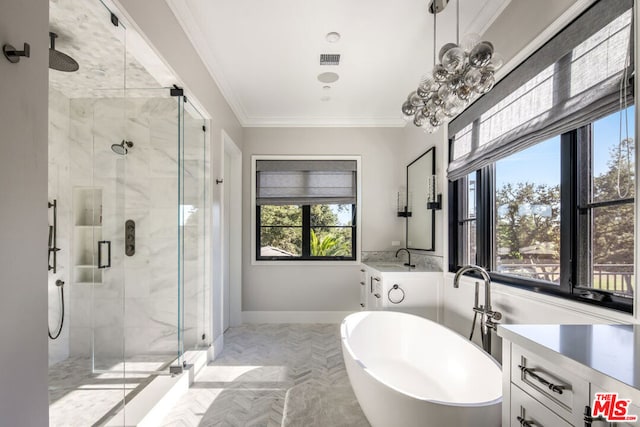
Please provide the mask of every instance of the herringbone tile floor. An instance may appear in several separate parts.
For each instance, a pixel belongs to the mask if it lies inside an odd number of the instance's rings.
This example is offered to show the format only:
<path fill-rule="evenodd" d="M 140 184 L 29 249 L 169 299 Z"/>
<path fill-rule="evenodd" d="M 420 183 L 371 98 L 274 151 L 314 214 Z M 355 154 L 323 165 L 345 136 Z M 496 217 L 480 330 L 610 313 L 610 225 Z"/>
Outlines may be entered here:
<path fill-rule="evenodd" d="M 198 374 L 193 385 L 165 419 L 164 427 L 224 426 L 307 427 L 369 426 L 357 402 L 349 383 L 342 356 L 338 325 L 320 324 L 281 324 L 277 325 L 246 325 L 230 329 L 225 335 L 225 348 L 221 355 Z"/>

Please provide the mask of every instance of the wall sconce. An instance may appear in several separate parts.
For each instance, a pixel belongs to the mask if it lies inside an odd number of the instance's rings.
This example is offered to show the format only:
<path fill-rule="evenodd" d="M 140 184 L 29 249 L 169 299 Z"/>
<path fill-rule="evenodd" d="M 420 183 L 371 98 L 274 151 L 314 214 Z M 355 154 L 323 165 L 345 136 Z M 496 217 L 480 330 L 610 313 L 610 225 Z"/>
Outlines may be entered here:
<path fill-rule="evenodd" d="M 436 175 L 432 175 L 427 178 L 427 209 L 434 210 L 440 210 L 442 207 L 442 194 L 438 190 L 438 183 Z"/>
<path fill-rule="evenodd" d="M 411 206 L 411 193 L 407 194 L 404 190 L 400 190 L 397 194 L 397 199 L 396 203 L 397 207 L 397 217 L 412 217 Z"/>

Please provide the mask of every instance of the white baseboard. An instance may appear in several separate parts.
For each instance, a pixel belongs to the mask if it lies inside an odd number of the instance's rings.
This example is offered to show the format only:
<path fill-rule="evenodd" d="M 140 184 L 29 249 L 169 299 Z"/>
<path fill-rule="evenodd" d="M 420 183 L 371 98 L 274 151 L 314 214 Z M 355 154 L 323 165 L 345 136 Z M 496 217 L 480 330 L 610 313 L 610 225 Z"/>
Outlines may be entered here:
<path fill-rule="evenodd" d="M 209 361 L 214 361 L 220 354 L 223 350 L 224 346 L 224 334 L 220 334 L 214 341 L 212 345 L 209 349 Z"/>
<path fill-rule="evenodd" d="M 244 324 L 267 323 L 341 323 L 344 318 L 353 312 L 347 311 L 242 311 L 242 320 Z"/>

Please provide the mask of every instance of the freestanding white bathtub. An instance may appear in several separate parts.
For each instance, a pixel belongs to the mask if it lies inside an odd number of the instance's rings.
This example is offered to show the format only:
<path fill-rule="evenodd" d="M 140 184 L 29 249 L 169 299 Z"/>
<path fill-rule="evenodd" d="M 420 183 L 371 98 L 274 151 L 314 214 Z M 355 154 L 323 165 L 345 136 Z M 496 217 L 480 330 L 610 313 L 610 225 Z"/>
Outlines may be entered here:
<path fill-rule="evenodd" d="M 405 313 L 382 311 L 364 311 L 349 315 L 342 321 L 341 330 L 343 354 L 349 378 L 362 410 L 373 427 L 405 427 L 412 426 L 457 427 L 461 426 L 492 427 L 500 425 L 502 396 L 501 369 L 496 361 L 477 346 L 458 334 L 432 321 Z"/>

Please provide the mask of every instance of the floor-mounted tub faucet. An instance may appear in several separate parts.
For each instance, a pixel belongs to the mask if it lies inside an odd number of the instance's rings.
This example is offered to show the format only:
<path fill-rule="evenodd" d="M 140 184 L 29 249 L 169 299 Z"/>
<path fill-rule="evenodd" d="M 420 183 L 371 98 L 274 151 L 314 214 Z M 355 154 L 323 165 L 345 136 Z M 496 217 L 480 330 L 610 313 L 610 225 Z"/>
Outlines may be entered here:
<path fill-rule="evenodd" d="M 396 259 L 401 251 L 405 251 L 408 255 L 408 262 L 406 263 L 404 263 L 404 265 L 409 267 L 412 268 L 416 266 L 413 264 L 411 264 L 411 255 L 410 251 L 406 248 L 402 248 L 398 249 L 395 255 Z"/>
<path fill-rule="evenodd" d="M 491 304 L 491 293 L 490 288 L 491 280 L 489 275 L 485 269 L 476 265 L 465 265 L 456 272 L 453 283 L 454 288 L 458 288 L 460 279 L 465 274 L 471 272 L 476 272 L 481 275 L 484 281 L 485 289 L 485 301 L 484 305 L 478 305 L 479 295 L 479 287 L 476 281 L 475 288 L 474 317 L 470 337 L 471 341 L 475 325 L 477 313 L 481 313 L 481 334 L 483 349 L 491 355 L 491 330 L 496 330 L 496 324 L 493 320 L 500 320 L 502 316 L 501 312 L 492 311 Z"/>

